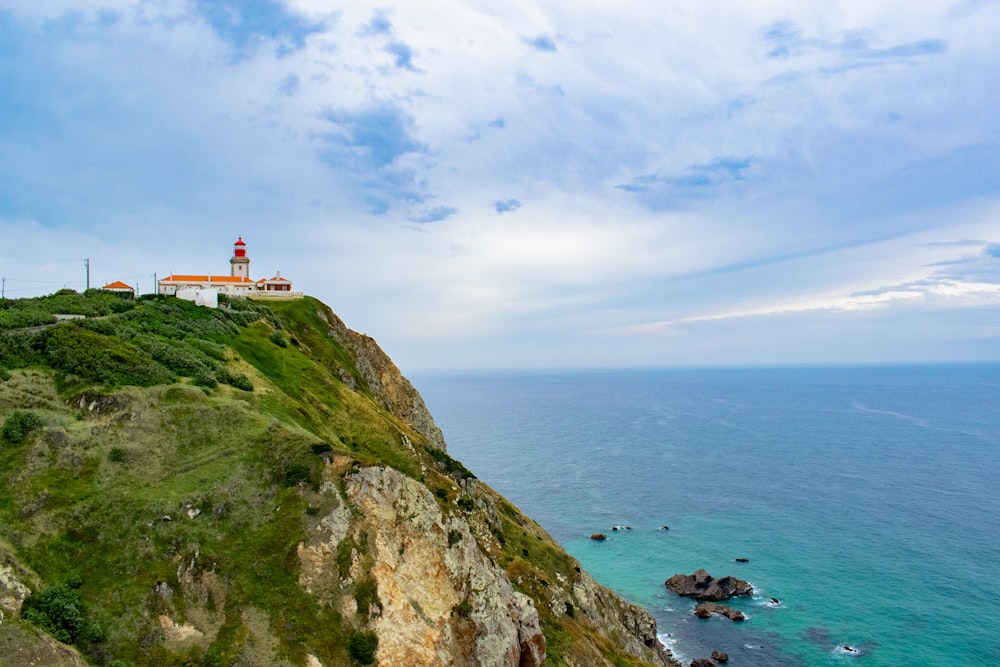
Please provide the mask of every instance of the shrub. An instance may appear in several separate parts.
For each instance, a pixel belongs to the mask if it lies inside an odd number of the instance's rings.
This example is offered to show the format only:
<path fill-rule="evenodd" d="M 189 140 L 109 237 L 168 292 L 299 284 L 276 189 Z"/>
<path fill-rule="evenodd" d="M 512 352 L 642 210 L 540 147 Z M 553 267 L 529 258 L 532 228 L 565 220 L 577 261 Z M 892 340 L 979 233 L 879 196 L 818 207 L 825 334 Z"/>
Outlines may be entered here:
<path fill-rule="evenodd" d="M 192 381 L 196 386 L 205 387 L 213 390 L 218 384 L 218 382 L 214 376 L 210 372 L 206 371 L 197 373 L 193 376 Z"/>
<path fill-rule="evenodd" d="M 301 482 L 306 482 L 310 480 L 312 473 L 311 466 L 300 462 L 292 462 L 286 466 L 285 473 L 285 478 L 284 482 L 286 487 L 290 487 L 295 486 Z"/>
<path fill-rule="evenodd" d="M 41 339 L 38 334 L 15 333 L 6 333 L 0 337 L 0 365 L 7 369 L 23 368 L 36 362 L 39 358 L 37 347 Z"/>
<path fill-rule="evenodd" d="M 122 448 L 117 447 L 113 447 L 109 452 L 108 457 L 108 461 L 118 463 L 124 462 L 126 457 L 125 452 Z"/>
<path fill-rule="evenodd" d="M 381 611 L 381 604 L 378 595 L 377 584 L 375 580 L 369 576 L 358 581 L 355 588 L 355 600 L 357 604 L 357 613 L 361 616 L 367 618 L 372 608 Z"/>
<path fill-rule="evenodd" d="M 475 475 L 464 466 L 463 464 L 449 456 L 445 451 L 435 447 L 430 446 L 426 448 L 428 453 L 434 461 L 439 470 L 456 479 L 476 479 Z"/>
<path fill-rule="evenodd" d="M 216 370 L 216 376 L 219 382 L 226 384 L 245 391 L 253 391 L 253 386 L 250 380 L 243 374 L 239 373 L 235 373 L 224 367 L 221 367 Z"/>
<path fill-rule="evenodd" d="M 86 626 L 84 618 L 82 601 L 78 590 L 63 582 L 43 589 L 37 596 L 31 596 L 25 603 L 26 609 L 23 613 L 23 617 L 42 628 L 61 643 L 72 644 L 80 637 Z"/>
<path fill-rule="evenodd" d="M 16 444 L 22 442 L 31 432 L 40 428 L 44 425 L 42 419 L 33 413 L 26 411 L 15 410 L 5 421 L 2 429 L 3 437 L 10 442 Z"/>
<path fill-rule="evenodd" d="M 183 341 L 212 359 L 219 361 L 226 361 L 227 357 L 226 351 L 227 349 L 225 345 L 200 338 L 188 337 Z"/>
<path fill-rule="evenodd" d="M 467 618 L 471 615 L 472 609 L 472 604 L 467 598 L 453 608 L 454 613 L 463 618 Z"/>
<path fill-rule="evenodd" d="M 355 547 L 355 540 L 350 536 L 348 536 L 339 542 L 337 546 L 336 560 L 338 568 L 338 572 L 341 578 L 346 578 L 350 573 L 351 566 L 353 562 L 353 554 Z"/>
<path fill-rule="evenodd" d="M 214 365 L 206 355 L 196 348 L 184 344 L 180 344 L 155 337 L 146 337 L 136 340 L 133 344 L 158 362 L 177 374 L 190 377 L 196 377 L 200 374 L 208 373 Z"/>
<path fill-rule="evenodd" d="M 270 338 L 272 342 L 280 347 L 285 348 L 288 344 L 281 331 L 276 329 L 272 334 Z"/>
<path fill-rule="evenodd" d="M 378 645 L 378 638 L 375 632 L 365 631 L 367 632 L 358 632 L 351 635 L 348 642 L 349 653 L 352 659 L 363 665 L 373 664 L 375 661 L 375 655 Z"/>
<path fill-rule="evenodd" d="M 54 327 L 45 334 L 45 354 L 51 366 L 58 371 L 111 385 L 125 385 L 148 386 L 169 383 L 174 377 L 167 368 L 146 356 L 130 344 L 112 336 L 103 335 L 72 324 Z"/>

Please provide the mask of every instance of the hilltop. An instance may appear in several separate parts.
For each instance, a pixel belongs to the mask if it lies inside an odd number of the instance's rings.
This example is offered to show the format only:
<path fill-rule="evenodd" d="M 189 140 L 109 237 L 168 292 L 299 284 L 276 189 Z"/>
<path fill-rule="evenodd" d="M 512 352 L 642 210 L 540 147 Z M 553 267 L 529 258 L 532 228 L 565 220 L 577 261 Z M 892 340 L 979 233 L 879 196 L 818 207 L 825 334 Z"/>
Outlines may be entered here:
<path fill-rule="evenodd" d="M 448 455 L 444 439 L 415 389 L 371 338 L 352 331 L 325 305 L 311 298 L 263 303 L 222 297 L 217 311 L 166 297 L 132 298 L 96 290 L 81 294 L 65 291 L 37 299 L 0 302 L 0 664 L 143 666 L 147 665 L 642 665 L 671 663 L 657 642 L 655 623 L 648 613 L 597 584 L 544 530 Z M 56 323 L 54 313 L 86 316 Z"/>

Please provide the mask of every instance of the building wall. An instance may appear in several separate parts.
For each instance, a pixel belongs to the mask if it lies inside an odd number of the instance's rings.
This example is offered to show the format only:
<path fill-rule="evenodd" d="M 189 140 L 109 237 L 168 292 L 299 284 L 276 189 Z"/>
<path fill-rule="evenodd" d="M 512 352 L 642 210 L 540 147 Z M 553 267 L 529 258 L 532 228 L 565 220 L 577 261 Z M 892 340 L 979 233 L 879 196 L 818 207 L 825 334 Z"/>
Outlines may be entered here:
<path fill-rule="evenodd" d="M 193 302 L 197 305 L 213 308 L 218 308 L 218 298 L 219 290 L 188 287 L 186 288 L 178 289 L 176 293 L 177 298 Z"/>

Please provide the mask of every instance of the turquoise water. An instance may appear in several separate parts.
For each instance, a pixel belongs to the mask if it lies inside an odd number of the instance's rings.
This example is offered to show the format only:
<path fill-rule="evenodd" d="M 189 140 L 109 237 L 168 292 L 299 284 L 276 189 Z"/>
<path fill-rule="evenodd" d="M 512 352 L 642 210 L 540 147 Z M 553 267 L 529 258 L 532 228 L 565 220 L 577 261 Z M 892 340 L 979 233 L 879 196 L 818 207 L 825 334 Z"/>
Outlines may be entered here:
<path fill-rule="evenodd" d="M 684 661 L 726 650 L 733 665 L 1000 665 L 1000 596 L 995 587 L 1000 570 L 1000 365 L 902 367 L 432 374 L 411 377 L 446 436 L 450 453 L 539 522 L 602 583 L 652 611 L 666 643 Z M 758 594 L 732 604 L 750 616 L 745 623 L 693 617 L 693 603 L 668 592 L 662 583 L 669 576 L 703 567 L 715 576 L 734 575 L 752 582 Z M 588 535 L 600 531 L 610 535 L 606 542 L 593 542 Z M 842 653 L 844 644 L 861 650 L 860 657 Z M 631 531 L 610 531 L 615 524 L 631 525 Z"/>

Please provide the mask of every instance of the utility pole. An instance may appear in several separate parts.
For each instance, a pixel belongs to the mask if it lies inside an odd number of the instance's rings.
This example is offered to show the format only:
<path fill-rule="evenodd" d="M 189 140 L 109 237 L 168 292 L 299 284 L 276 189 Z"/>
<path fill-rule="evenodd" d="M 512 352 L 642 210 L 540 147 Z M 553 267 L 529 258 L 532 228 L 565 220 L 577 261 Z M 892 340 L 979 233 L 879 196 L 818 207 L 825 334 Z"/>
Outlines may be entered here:
<path fill-rule="evenodd" d="M 86 289 L 89 290 L 90 288 L 90 269 L 89 258 L 84 260 L 85 265 L 86 269 Z"/>
<path fill-rule="evenodd" d="M 6 280 L 5 276 L 3 277 L 2 278 L 2 284 L 0 284 L 0 299 L 5 298 L 5 280 Z"/>

